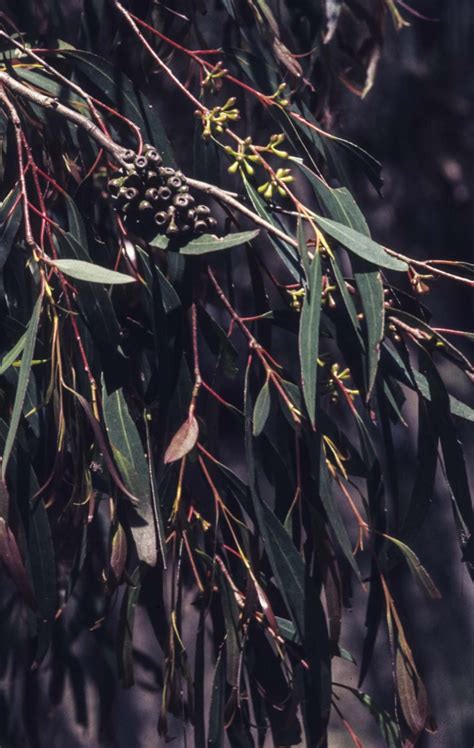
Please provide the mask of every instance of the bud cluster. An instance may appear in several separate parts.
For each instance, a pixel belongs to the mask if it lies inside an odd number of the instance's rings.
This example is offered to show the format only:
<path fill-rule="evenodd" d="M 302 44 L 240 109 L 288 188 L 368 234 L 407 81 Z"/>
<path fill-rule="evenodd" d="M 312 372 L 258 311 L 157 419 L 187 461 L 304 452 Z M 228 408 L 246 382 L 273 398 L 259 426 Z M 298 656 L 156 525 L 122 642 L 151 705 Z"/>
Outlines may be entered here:
<path fill-rule="evenodd" d="M 128 166 L 127 171 L 121 170 L 120 175 L 108 181 L 108 191 L 118 210 L 126 223 L 136 223 L 146 227 L 156 226 L 169 236 L 184 234 L 201 234 L 215 227 L 217 223 L 207 205 L 195 205 L 195 199 L 190 193 L 185 175 L 180 171 L 162 165 L 162 159 L 156 148 L 146 144 L 141 156 L 130 150 L 125 153 L 124 158 Z"/>

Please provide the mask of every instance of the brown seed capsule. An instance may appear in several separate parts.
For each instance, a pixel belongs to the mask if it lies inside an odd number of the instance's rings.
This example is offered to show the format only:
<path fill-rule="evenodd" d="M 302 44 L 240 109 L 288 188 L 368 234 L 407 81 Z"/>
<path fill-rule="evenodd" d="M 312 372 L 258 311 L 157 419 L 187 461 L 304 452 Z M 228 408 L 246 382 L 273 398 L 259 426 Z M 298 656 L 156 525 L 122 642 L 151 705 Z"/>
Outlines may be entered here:
<path fill-rule="evenodd" d="M 197 232 L 205 232 L 207 229 L 207 225 L 205 221 L 203 220 L 196 220 L 194 224 L 194 230 Z"/>
<path fill-rule="evenodd" d="M 155 148 L 151 147 L 146 147 L 145 149 L 146 157 L 148 158 L 149 162 L 153 162 L 157 166 L 161 164 L 162 160 L 162 159 L 160 155 Z"/>
<path fill-rule="evenodd" d="M 205 216 L 210 215 L 211 211 L 209 207 L 205 205 L 199 205 L 195 207 L 196 215 L 200 216 Z"/>
<path fill-rule="evenodd" d="M 169 235 L 174 235 L 178 233 L 179 229 L 176 223 L 175 218 L 175 211 L 173 207 L 169 207 L 168 214 L 170 218 L 168 226 L 166 232 Z"/>
<path fill-rule="evenodd" d="M 170 167 L 160 167 L 158 171 L 159 171 L 160 176 L 166 179 L 167 178 L 175 175 L 175 173 L 176 173 L 174 169 Z"/>
<path fill-rule="evenodd" d="M 190 209 L 187 213 L 187 218 L 192 222 L 194 219 L 196 214 L 194 209 Z"/>
<path fill-rule="evenodd" d="M 129 162 L 133 161 L 136 155 L 136 153 L 131 149 L 126 149 L 122 154 L 122 158 L 124 162 Z"/>
<path fill-rule="evenodd" d="M 160 211 L 156 213 L 155 212 L 154 219 L 155 223 L 159 226 L 164 226 L 168 221 L 168 213 L 165 211 Z"/>
<path fill-rule="evenodd" d="M 145 197 L 147 200 L 151 200 L 153 202 L 157 202 L 159 199 L 159 192 L 157 188 L 155 187 L 151 187 L 145 191 Z"/>
<path fill-rule="evenodd" d="M 206 221 L 208 228 L 213 228 L 217 226 L 217 221 L 215 218 L 211 217 L 208 217 Z"/>
<path fill-rule="evenodd" d="M 177 208 L 181 210 L 188 208 L 193 204 L 194 200 L 191 195 L 185 194 L 177 194 L 173 199 L 173 205 Z"/>
<path fill-rule="evenodd" d="M 189 193 L 189 186 L 186 184 L 182 184 L 182 186 L 178 188 L 177 192 L 180 194 L 185 194 Z"/>
<path fill-rule="evenodd" d="M 167 180 L 167 186 L 174 190 L 178 190 L 182 185 L 182 180 L 177 176 L 176 175 L 169 177 Z"/>
<path fill-rule="evenodd" d="M 123 178 L 123 183 L 125 187 L 141 188 L 142 184 L 142 181 L 140 177 L 136 172 L 132 172 Z"/>
<path fill-rule="evenodd" d="M 122 189 L 120 192 L 128 202 L 130 202 L 136 199 L 139 193 L 138 189 L 137 189 L 133 187 L 128 187 L 124 189 L 123 193 L 122 194 Z"/>
<path fill-rule="evenodd" d="M 166 202 L 170 200 L 172 194 L 171 190 L 168 187 L 164 186 L 158 189 L 159 197 L 159 199 Z"/>
<path fill-rule="evenodd" d="M 135 167 L 140 171 L 145 170 L 148 164 L 148 160 L 147 156 L 142 155 L 135 157 L 134 163 Z"/>
<path fill-rule="evenodd" d="M 191 226 L 187 224 L 185 224 L 181 226 L 180 229 L 182 233 L 186 233 L 190 231 L 191 230 Z"/>
<path fill-rule="evenodd" d="M 158 171 L 154 170 L 147 170 L 145 176 L 144 174 L 144 178 L 148 184 L 152 182 L 156 183 L 157 181 L 161 184 L 162 181 Z"/>
<path fill-rule="evenodd" d="M 123 183 L 123 177 L 118 178 L 110 179 L 107 185 L 108 192 L 113 196 L 119 195 L 118 194 L 120 189 Z"/>
<path fill-rule="evenodd" d="M 152 205 L 149 201 L 145 200 L 142 200 L 138 205 L 138 210 L 143 213 L 151 213 L 154 209 Z"/>

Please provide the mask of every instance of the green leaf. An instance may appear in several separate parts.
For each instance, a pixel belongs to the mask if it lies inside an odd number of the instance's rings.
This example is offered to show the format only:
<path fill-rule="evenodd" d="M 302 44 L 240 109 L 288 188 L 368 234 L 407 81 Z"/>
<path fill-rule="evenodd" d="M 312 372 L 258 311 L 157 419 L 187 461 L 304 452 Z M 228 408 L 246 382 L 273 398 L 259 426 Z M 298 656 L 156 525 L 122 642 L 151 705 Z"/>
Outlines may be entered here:
<path fill-rule="evenodd" d="M 130 276 L 92 263 L 79 260 L 67 259 L 51 261 L 51 264 L 67 275 L 86 282 L 100 283 L 109 285 L 133 283 L 137 280 Z"/>
<path fill-rule="evenodd" d="M 321 447 L 320 454 L 319 481 L 319 494 L 330 525 L 337 541 L 347 560 L 358 578 L 360 578 L 360 573 L 352 552 L 352 548 L 348 534 L 332 492 L 330 479 L 324 451 Z"/>
<path fill-rule="evenodd" d="M 187 255 L 200 255 L 222 250 L 241 245 L 255 238 L 259 235 L 259 230 L 253 230 L 228 235 L 224 237 L 217 237 L 209 235 L 204 235 L 192 240 L 187 244 L 180 248 L 180 254 Z"/>
<path fill-rule="evenodd" d="M 300 317 L 299 340 L 299 346 L 302 384 L 305 403 L 312 426 L 315 428 L 316 408 L 317 361 L 319 348 L 319 328 L 321 312 L 322 279 L 320 254 L 316 253 L 312 262 L 310 272 L 310 283 L 303 304 Z"/>
<path fill-rule="evenodd" d="M 74 67 L 81 77 L 87 78 L 88 83 L 94 86 L 101 97 L 106 97 L 122 114 L 131 119 L 160 151 L 167 165 L 174 166 L 175 162 L 168 137 L 154 106 L 148 100 L 145 96 L 137 91 L 130 80 L 122 73 L 117 65 L 113 65 L 101 57 L 86 51 L 68 50 L 61 50 L 61 55 L 74 62 Z M 154 109 L 153 117 L 148 118 L 148 112 Z"/>
<path fill-rule="evenodd" d="M 264 428 L 270 412 L 271 402 L 271 396 L 269 383 L 267 380 L 262 387 L 256 400 L 253 415 L 253 432 L 254 436 L 259 436 L 262 432 Z"/>
<path fill-rule="evenodd" d="M 103 408 L 108 437 L 112 450 L 113 456 L 124 482 L 129 490 L 138 500 L 136 511 L 142 521 L 138 523 L 131 518 L 131 530 L 137 549 L 138 559 L 153 567 L 157 560 L 157 539 L 150 484 L 148 464 L 137 428 L 131 416 L 121 389 L 117 390 L 109 396 L 103 388 Z M 135 509 L 129 506 L 127 511 L 135 513 Z"/>
<path fill-rule="evenodd" d="M 24 348 L 26 340 L 26 333 L 24 333 L 19 339 L 9 352 L 5 354 L 0 365 L 0 375 L 4 373 L 18 358 L 22 352 Z"/>
<path fill-rule="evenodd" d="M 208 739 L 207 744 L 208 748 L 221 748 L 224 744 L 224 718 L 225 696 L 226 674 L 226 660 L 224 650 L 221 650 L 217 659 L 212 686 L 211 698 L 209 716 Z"/>
<path fill-rule="evenodd" d="M 467 530 L 470 534 L 474 532 L 474 520 L 472 504 L 463 448 L 450 412 L 449 397 L 442 379 L 429 353 L 425 351 L 423 347 L 419 345 L 421 364 L 421 371 L 426 376 L 433 405 L 433 413 L 436 420 L 436 425 L 439 432 L 447 480 L 449 485 L 460 516 Z"/>
<path fill-rule="evenodd" d="M 441 599 L 441 595 L 432 579 L 411 548 L 397 538 L 384 534 L 384 537 L 394 544 L 401 551 L 407 562 L 409 568 L 415 578 L 431 599 Z"/>
<path fill-rule="evenodd" d="M 375 382 L 380 354 L 380 345 L 384 335 L 384 291 L 380 272 L 364 261 L 359 259 L 353 259 L 354 276 L 361 298 L 361 302 L 367 330 L 367 349 L 368 353 L 367 370 L 367 399 L 369 398 Z"/>
<path fill-rule="evenodd" d="M 42 291 L 36 302 L 25 336 L 25 340 L 14 404 L 8 433 L 5 444 L 2 462 L 2 480 L 5 481 L 6 472 L 9 459 L 15 439 L 22 412 L 29 380 L 36 341 L 39 321 L 42 308 L 43 293 Z"/>
<path fill-rule="evenodd" d="M 388 254 L 382 246 L 363 234 L 335 221 L 319 216 L 314 216 L 320 227 L 351 252 L 379 267 L 385 268 L 396 271 L 407 271 L 408 267 L 407 263 L 399 259 Z"/>
<path fill-rule="evenodd" d="M 137 605 L 141 587 L 141 574 L 139 566 L 132 574 L 122 601 L 119 618 L 117 637 L 118 667 L 120 680 L 125 688 L 129 688 L 134 684 L 133 661 L 133 634 L 136 604 Z"/>

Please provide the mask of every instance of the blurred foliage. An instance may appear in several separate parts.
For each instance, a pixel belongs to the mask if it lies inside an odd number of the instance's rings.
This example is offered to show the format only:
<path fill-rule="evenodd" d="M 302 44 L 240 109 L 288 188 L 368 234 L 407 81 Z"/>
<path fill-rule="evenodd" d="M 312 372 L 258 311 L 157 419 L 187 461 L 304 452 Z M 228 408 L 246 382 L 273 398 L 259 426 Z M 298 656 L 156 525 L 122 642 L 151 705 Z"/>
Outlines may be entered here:
<path fill-rule="evenodd" d="M 458 423 L 474 421 L 474 410 L 447 392 L 445 371 L 472 382 L 473 366 L 456 341 L 473 339 L 470 331 L 432 327 L 425 297 L 432 286 L 473 287 L 473 267 L 468 261 L 413 258 L 376 243 L 350 189 L 354 173 L 381 189 L 380 165 L 367 151 L 329 131 L 337 90 L 365 97 L 374 83 L 387 25 L 401 31 L 410 12 L 391 0 L 272 3 L 265 0 L 224 0 L 214 4 L 188 1 L 167 5 L 133 0 L 6 2 L 1 17 L 0 121 L 2 189 L 0 213 L 0 439 L 3 457 L 0 487 L 0 556 L 4 569 L 2 669 L 7 678 L 25 673 L 24 741 L 39 746 L 39 703 L 59 704 L 70 688 L 77 724 L 90 723 L 86 681 L 93 676 L 102 696 L 96 707 L 100 740 L 114 740 L 109 711 L 115 682 L 132 687 L 138 654 L 133 642 L 137 604 L 147 611 L 163 657 L 156 674 L 162 698 L 156 727 L 163 741 L 173 736 L 177 720 L 192 724 L 195 746 L 262 746 L 268 734 L 275 745 L 325 746 L 332 708 L 356 746 L 363 745 L 365 724 L 351 725 L 337 702 L 348 690 L 374 717 L 386 746 L 412 746 L 437 727 L 391 582 L 405 563 L 428 597 L 439 599 L 437 585 L 410 546 L 428 516 L 437 476 L 447 484 L 462 558 L 471 571 L 474 560 L 472 507 Z M 381 626 L 386 626 L 393 669 L 393 707 L 391 714 L 363 689 Z M 341 626 L 355 584 L 367 592 L 366 636 L 361 653 L 340 648 Z M 332 680 L 333 658 L 344 658 L 359 670 L 359 690 Z M 101 666 L 90 668 L 75 646 L 86 635 L 102 653 Z M 14 741 L 15 729 L 5 696 L 1 708 L 2 739 Z M 37 671 L 48 668 L 48 697 L 39 694 Z M 401 462 L 401 442 L 413 444 L 410 465 Z M 418 402 L 417 420 L 407 415 L 406 398 Z M 401 489 L 400 468 L 412 489 Z"/>

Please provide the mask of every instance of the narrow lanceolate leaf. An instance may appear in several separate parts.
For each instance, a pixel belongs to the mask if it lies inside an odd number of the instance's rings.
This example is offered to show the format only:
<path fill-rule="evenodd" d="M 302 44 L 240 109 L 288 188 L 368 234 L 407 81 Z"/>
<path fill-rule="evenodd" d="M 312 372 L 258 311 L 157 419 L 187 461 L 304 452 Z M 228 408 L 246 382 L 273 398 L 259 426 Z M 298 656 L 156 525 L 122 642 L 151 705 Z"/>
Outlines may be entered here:
<path fill-rule="evenodd" d="M 125 484 L 130 491 L 138 500 L 138 504 L 134 509 L 142 519 L 138 522 L 134 522 L 131 516 L 131 530 L 137 549 L 139 559 L 152 566 L 156 564 L 157 556 L 157 540 L 147 460 L 144 453 L 144 449 L 136 426 L 131 416 L 121 389 L 117 390 L 108 397 L 104 389 L 103 396 L 103 403 L 104 415 L 109 441 L 111 445 L 113 456 Z"/>
<path fill-rule="evenodd" d="M 338 507 L 331 489 L 331 485 L 329 473 L 326 462 L 326 457 L 323 449 L 321 448 L 320 456 L 319 477 L 319 491 L 321 502 L 327 515 L 328 521 L 334 533 L 334 535 L 344 555 L 358 577 L 360 578 L 360 573 L 356 562 L 353 555 L 349 537 Z"/>
<path fill-rule="evenodd" d="M 302 382 L 304 398 L 309 417 L 313 428 L 315 427 L 316 411 L 317 362 L 319 345 L 319 328 L 321 312 L 321 302 L 322 284 L 321 261 L 319 253 L 316 253 L 312 262 L 310 273 L 310 281 L 309 288 L 303 303 L 300 320 L 299 337 L 299 346 Z"/>
<path fill-rule="evenodd" d="M 135 611 L 141 587 L 141 581 L 140 570 L 138 567 L 132 574 L 130 578 L 130 582 L 123 597 L 120 613 L 118 627 L 117 643 L 118 655 L 118 664 L 119 676 L 124 687 L 131 687 L 134 683 L 133 660 L 133 631 L 134 627 Z"/>
<path fill-rule="evenodd" d="M 167 464 L 179 460 L 191 451 L 194 447 L 198 439 L 199 429 L 197 421 L 194 416 L 190 416 L 186 420 L 175 434 L 170 443 L 164 455 L 164 462 Z"/>
<path fill-rule="evenodd" d="M 375 382 L 380 354 L 380 346 L 384 333 L 384 291 L 380 272 L 370 264 L 355 257 L 352 263 L 354 272 L 354 276 L 360 296 L 366 326 L 367 344 L 367 399 L 369 398 Z"/>
<path fill-rule="evenodd" d="M 19 424 L 28 385 L 33 357 L 42 305 L 43 294 L 41 293 L 36 303 L 27 329 L 14 404 L 8 433 L 5 444 L 2 462 L 2 480 L 5 480 L 6 472 L 9 459 L 13 446 Z"/>
<path fill-rule="evenodd" d="M 217 237 L 208 235 L 204 235 L 191 241 L 180 249 L 180 253 L 186 255 L 199 255 L 222 250 L 241 245 L 255 238 L 259 234 L 259 230 L 253 230 L 228 235 L 224 237 Z"/>
<path fill-rule="evenodd" d="M 261 434 L 264 428 L 270 412 L 271 402 L 271 397 L 269 384 L 268 381 L 262 387 L 255 403 L 253 418 L 253 433 L 255 437 Z"/>
<path fill-rule="evenodd" d="M 226 670 L 225 653 L 222 649 L 217 660 L 213 681 L 209 717 L 208 740 L 207 744 L 208 748 L 221 748 L 224 744 L 224 710 L 226 697 L 225 693 L 226 681 Z"/>
<path fill-rule="evenodd" d="M 9 352 L 5 354 L 0 365 L 0 375 L 5 373 L 10 366 L 16 361 L 21 354 L 24 348 L 26 339 L 26 333 L 24 333 L 19 339 L 15 345 L 11 348 Z"/>
<path fill-rule="evenodd" d="M 415 578 L 431 599 L 441 599 L 441 595 L 438 589 L 428 573 L 414 552 L 406 544 L 399 540 L 384 533 L 384 537 L 391 541 L 403 554 L 406 560 L 410 570 Z"/>
<path fill-rule="evenodd" d="M 0 558 L 9 575 L 17 587 L 23 599 L 31 608 L 36 609 L 36 603 L 30 581 L 27 573 L 15 538 L 4 518 L 0 518 Z"/>
<path fill-rule="evenodd" d="M 136 279 L 126 274 L 105 268 L 101 266 L 81 260 L 65 259 L 61 260 L 55 260 L 52 264 L 59 270 L 69 276 L 84 281 L 112 285 L 126 284 L 136 282 Z"/>
<path fill-rule="evenodd" d="M 412 732 L 412 737 L 415 738 L 423 732 L 429 717 L 427 697 L 425 687 L 418 674 L 413 668 L 409 657 L 405 656 L 401 648 L 397 648 L 396 659 L 396 676 L 397 690 L 403 715 Z"/>
<path fill-rule="evenodd" d="M 377 266 L 396 271 L 407 271 L 408 267 L 407 263 L 387 253 L 383 246 L 377 243 L 368 237 L 351 228 L 332 220 L 318 216 L 316 218 L 317 222 L 323 230 L 351 252 Z"/>

